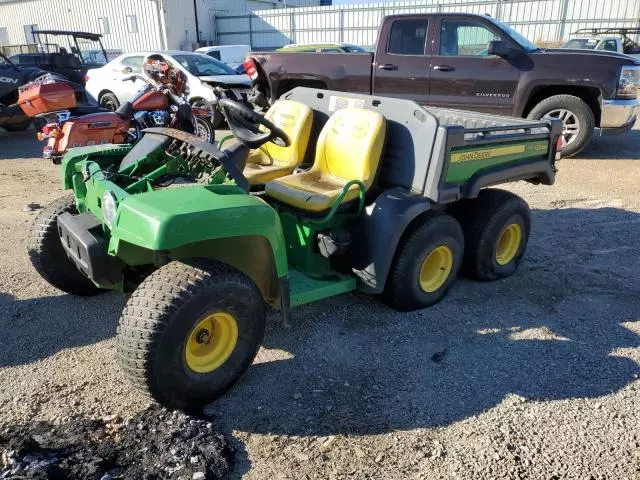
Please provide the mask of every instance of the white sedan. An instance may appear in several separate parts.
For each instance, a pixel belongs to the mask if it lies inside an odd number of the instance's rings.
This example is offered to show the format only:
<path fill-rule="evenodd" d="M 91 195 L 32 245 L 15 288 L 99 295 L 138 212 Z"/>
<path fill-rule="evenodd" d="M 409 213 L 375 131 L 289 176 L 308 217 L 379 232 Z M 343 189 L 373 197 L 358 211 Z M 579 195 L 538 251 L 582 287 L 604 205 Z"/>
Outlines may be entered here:
<path fill-rule="evenodd" d="M 246 99 L 251 90 L 251 81 L 247 75 L 239 75 L 231 68 L 225 64 L 206 55 L 198 53 L 182 51 L 159 51 L 157 52 L 137 52 L 121 55 L 102 67 L 89 70 L 85 76 L 86 84 L 86 91 L 90 102 L 111 110 L 115 110 L 123 103 L 131 100 L 138 91 L 144 84 L 142 80 L 128 81 L 122 81 L 135 73 L 142 74 L 142 65 L 145 57 L 151 54 L 161 54 L 170 62 L 184 72 L 188 80 L 188 98 L 191 104 L 195 106 L 210 108 L 216 97 L 212 87 L 221 86 L 232 89 L 238 99 Z M 214 128 L 219 126 L 223 119 L 219 111 L 214 108 Z"/>

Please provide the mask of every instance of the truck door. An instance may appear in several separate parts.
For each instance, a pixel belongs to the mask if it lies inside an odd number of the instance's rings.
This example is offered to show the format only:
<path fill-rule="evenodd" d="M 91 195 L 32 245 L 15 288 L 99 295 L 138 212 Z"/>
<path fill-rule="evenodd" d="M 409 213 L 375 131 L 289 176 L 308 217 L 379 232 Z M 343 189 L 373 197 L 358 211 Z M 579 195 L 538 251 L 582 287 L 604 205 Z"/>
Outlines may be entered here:
<path fill-rule="evenodd" d="M 514 114 L 514 98 L 521 74 L 520 67 L 505 59 L 494 55 L 488 55 L 487 49 L 489 41 L 496 40 L 511 41 L 499 29 L 489 22 L 476 17 L 454 16 L 443 16 L 436 19 L 435 39 L 431 64 L 430 92 L 429 101 L 430 105 L 481 111 L 487 113 Z"/>
<path fill-rule="evenodd" d="M 373 72 L 372 93 L 376 95 L 409 99 L 424 104 L 428 103 L 429 73 L 429 58 L 426 53 L 427 43 L 428 20 L 423 16 L 409 16 L 401 18 L 394 18 L 383 24 L 379 37 L 376 56 L 373 66 Z"/>

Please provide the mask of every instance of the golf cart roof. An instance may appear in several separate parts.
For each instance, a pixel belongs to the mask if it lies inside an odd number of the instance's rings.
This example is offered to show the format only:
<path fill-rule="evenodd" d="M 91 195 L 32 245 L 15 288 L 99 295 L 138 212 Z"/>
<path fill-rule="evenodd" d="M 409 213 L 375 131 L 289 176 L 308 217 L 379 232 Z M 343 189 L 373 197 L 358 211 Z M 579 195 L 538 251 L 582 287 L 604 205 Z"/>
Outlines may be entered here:
<path fill-rule="evenodd" d="M 33 30 L 33 34 L 54 35 L 68 35 L 73 36 L 79 38 L 84 38 L 96 41 L 102 38 L 103 35 L 89 32 L 76 31 L 54 30 Z"/>

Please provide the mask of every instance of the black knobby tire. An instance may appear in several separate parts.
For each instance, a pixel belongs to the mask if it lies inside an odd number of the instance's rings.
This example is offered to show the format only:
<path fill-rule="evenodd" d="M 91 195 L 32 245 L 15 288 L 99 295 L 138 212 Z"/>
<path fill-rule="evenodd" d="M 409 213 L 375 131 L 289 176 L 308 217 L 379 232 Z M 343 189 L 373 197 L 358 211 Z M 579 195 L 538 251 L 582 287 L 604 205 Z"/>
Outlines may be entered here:
<path fill-rule="evenodd" d="M 100 96 L 99 103 L 100 107 L 113 111 L 117 110 L 121 105 L 116 95 L 110 92 L 107 92 Z"/>
<path fill-rule="evenodd" d="M 387 279 L 385 286 L 384 298 L 389 305 L 398 310 L 405 311 L 419 309 L 435 304 L 444 297 L 455 281 L 462 263 L 464 244 L 463 232 L 456 219 L 446 214 L 435 212 L 429 212 L 422 220 L 409 231 L 405 233 L 398 246 L 391 270 Z M 440 246 L 447 247 L 452 254 L 452 266 L 446 281 L 437 290 L 430 292 L 423 290 L 420 283 L 420 275 L 423 264 L 429 255 Z"/>
<path fill-rule="evenodd" d="M 27 120 L 21 122 L 11 123 L 6 124 L 1 127 L 10 132 L 17 132 L 22 131 L 26 129 L 31 125 L 32 121 L 31 119 L 27 119 Z"/>
<path fill-rule="evenodd" d="M 33 266 L 40 276 L 53 286 L 67 293 L 80 296 L 89 296 L 97 294 L 103 291 L 82 274 L 68 257 L 62 246 L 58 232 L 57 219 L 62 213 L 78 214 L 74 195 L 68 195 L 54 201 L 40 211 L 33 222 L 27 238 L 27 246 L 29 257 Z"/>
<path fill-rule="evenodd" d="M 578 97 L 571 95 L 562 94 L 552 96 L 543 100 L 533 107 L 527 116 L 529 119 L 540 119 L 551 112 L 561 110 L 565 110 L 571 112 L 578 121 L 580 126 L 579 131 L 572 142 L 562 148 L 562 157 L 569 157 L 575 155 L 584 149 L 589 143 L 592 137 L 595 126 L 595 118 L 592 110 L 583 100 Z"/>
<path fill-rule="evenodd" d="M 465 252 L 463 266 L 463 272 L 466 276 L 482 281 L 490 281 L 507 277 L 515 273 L 524 256 L 529 237 L 531 221 L 529 207 L 523 199 L 513 193 L 497 189 L 485 189 L 480 192 L 479 196 L 475 199 L 461 201 L 456 207 L 454 214 L 459 220 L 464 232 L 465 244 Z M 497 254 L 498 243 L 503 232 L 509 225 L 519 225 L 521 239 L 513 258 L 505 264 L 499 264 Z"/>
<path fill-rule="evenodd" d="M 252 363 L 263 339 L 265 326 L 265 312 L 263 299 L 257 287 L 246 275 L 224 264 L 206 259 L 195 259 L 183 262 L 174 261 L 158 269 L 143 281 L 127 302 L 120 319 L 117 336 L 117 351 L 119 361 L 129 379 L 142 391 L 164 406 L 189 412 L 197 412 L 223 394 L 236 382 Z M 187 363 L 185 350 L 190 336 L 202 318 L 214 312 L 229 312 L 237 320 L 238 340 L 229 357 L 215 370 L 204 373 L 194 372 Z"/>

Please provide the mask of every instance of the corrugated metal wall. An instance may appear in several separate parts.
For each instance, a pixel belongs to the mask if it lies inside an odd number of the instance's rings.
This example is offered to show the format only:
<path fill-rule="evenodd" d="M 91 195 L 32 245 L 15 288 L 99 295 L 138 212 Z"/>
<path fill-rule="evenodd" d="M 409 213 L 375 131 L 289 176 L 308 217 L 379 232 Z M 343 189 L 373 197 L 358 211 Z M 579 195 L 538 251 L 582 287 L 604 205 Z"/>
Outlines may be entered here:
<path fill-rule="evenodd" d="M 577 29 L 589 27 L 634 27 L 639 25 L 640 13 L 640 0 L 419 0 L 398 2 L 343 5 L 324 7 L 308 7 L 292 9 L 255 11 L 251 14 L 235 15 L 217 15 L 216 22 L 217 41 L 221 44 L 249 44 L 255 49 L 273 49 L 291 43 L 334 42 L 350 42 L 371 46 L 375 41 L 379 24 L 385 15 L 411 13 L 460 12 L 488 14 L 508 23 L 531 40 L 551 42 L 561 40 Z"/>
<path fill-rule="evenodd" d="M 64 29 L 102 33 L 98 18 L 104 17 L 108 18 L 110 33 L 103 36 L 104 47 L 108 49 L 120 49 L 128 51 L 160 48 L 161 42 L 155 1 L 148 0 L 91 0 L 87 1 L 67 0 L 32 0 L 28 1 L 18 1 L 0 2 L 0 28 L 7 28 L 8 44 L 22 44 L 27 42 L 24 30 L 25 25 L 37 24 L 39 29 Z M 136 15 L 138 33 L 130 33 L 127 21 L 127 15 Z"/>

